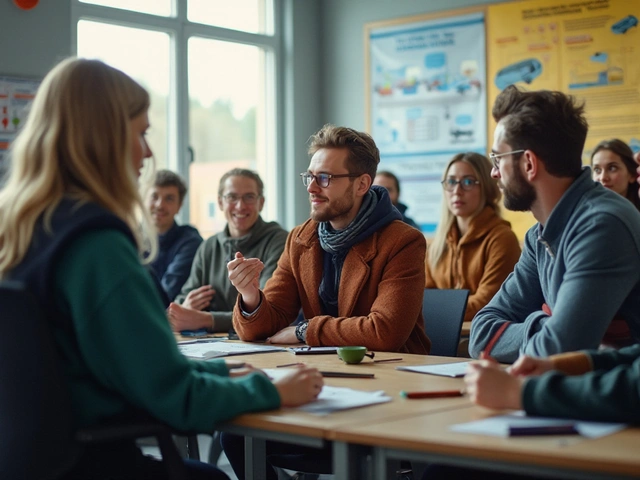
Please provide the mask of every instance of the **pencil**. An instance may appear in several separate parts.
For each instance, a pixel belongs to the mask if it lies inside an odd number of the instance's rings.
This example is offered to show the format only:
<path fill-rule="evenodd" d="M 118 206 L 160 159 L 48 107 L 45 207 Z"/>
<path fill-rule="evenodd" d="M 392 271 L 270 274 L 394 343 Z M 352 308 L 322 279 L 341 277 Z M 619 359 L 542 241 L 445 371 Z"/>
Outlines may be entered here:
<path fill-rule="evenodd" d="M 441 391 L 433 391 L 413 392 L 401 391 L 400 394 L 403 397 L 409 399 L 420 399 L 433 398 L 454 397 L 463 396 L 465 391 L 459 390 L 443 390 Z"/>

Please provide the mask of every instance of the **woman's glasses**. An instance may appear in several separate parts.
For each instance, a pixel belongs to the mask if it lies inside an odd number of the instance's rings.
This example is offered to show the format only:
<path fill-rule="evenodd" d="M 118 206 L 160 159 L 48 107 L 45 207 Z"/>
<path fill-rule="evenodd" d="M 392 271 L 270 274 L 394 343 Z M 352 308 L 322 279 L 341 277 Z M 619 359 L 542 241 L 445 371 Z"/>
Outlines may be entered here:
<path fill-rule="evenodd" d="M 444 180 L 441 183 L 443 187 L 446 191 L 453 192 L 458 184 L 464 191 L 472 190 L 475 186 L 481 184 L 478 180 L 472 177 L 464 177 L 460 180 L 451 177 Z"/>

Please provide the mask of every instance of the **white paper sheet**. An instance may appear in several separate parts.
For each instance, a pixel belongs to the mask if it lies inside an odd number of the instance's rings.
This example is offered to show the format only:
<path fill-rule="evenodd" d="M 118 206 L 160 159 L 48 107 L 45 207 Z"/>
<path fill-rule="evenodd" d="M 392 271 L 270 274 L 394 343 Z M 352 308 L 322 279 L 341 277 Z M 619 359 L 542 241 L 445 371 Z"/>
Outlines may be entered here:
<path fill-rule="evenodd" d="M 268 345 L 261 345 L 227 342 L 223 342 L 186 344 L 177 345 L 182 354 L 190 358 L 204 360 L 219 357 L 248 354 L 263 353 L 281 351 L 285 348 Z"/>
<path fill-rule="evenodd" d="M 389 402 L 393 399 L 381 390 L 372 392 L 356 390 L 342 387 L 336 387 L 325 385 L 323 388 L 316 401 L 296 408 L 316 415 L 326 415 L 333 412 L 383 403 Z M 264 371 L 271 379 L 278 379 L 288 373 L 288 369 L 282 368 L 264 369 Z"/>
<path fill-rule="evenodd" d="M 467 365 L 471 362 L 458 362 L 456 363 L 450 363 L 435 365 L 409 366 L 397 367 L 397 370 L 416 372 L 417 373 L 429 374 L 452 377 L 461 377 L 465 375 L 467 369 Z"/>
<path fill-rule="evenodd" d="M 579 421 L 570 419 L 539 417 L 530 417 L 525 415 L 524 412 L 518 412 L 508 415 L 502 415 L 471 422 L 453 425 L 449 428 L 453 431 L 463 433 L 470 433 L 504 437 L 508 437 L 510 427 L 540 427 L 573 424 L 580 435 L 589 438 L 597 438 L 615 433 L 627 427 L 627 424 L 595 422 Z"/>

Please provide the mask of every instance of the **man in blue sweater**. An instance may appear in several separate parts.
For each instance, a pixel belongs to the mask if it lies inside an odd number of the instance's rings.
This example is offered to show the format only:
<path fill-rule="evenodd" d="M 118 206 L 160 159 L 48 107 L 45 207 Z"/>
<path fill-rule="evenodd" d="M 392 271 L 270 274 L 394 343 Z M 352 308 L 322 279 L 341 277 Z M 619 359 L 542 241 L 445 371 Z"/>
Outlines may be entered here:
<path fill-rule="evenodd" d="M 488 305 L 477 314 L 472 323 L 469 350 L 473 358 L 481 357 L 483 352 L 501 362 L 514 362 L 520 353 L 538 357 L 576 350 L 598 348 L 613 319 L 626 326 L 629 343 L 640 340 L 640 214 L 628 200 L 606 189 L 592 180 L 589 167 L 583 167 L 581 157 L 588 128 L 583 106 L 576 104 L 575 99 L 560 92 L 543 91 L 525 92 L 509 85 L 497 98 L 492 113 L 497 123 L 491 157 L 494 163 L 493 175 L 502 190 L 506 208 L 517 211 L 531 211 L 538 222 L 526 234 L 522 255 L 514 270 Z"/>
<path fill-rule="evenodd" d="M 154 185 L 148 197 L 148 207 L 159 235 L 159 251 L 157 257 L 151 265 L 152 270 L 170 302 L 178 295 L 190 272 L 194 256 L 203 239 L 194 227 L 187 225 L 178 225 L 174 220 L 181 207 L 187 191 L 184 181 L 174 172 L 167 170 L 159 170 L 156 174 Z"/>

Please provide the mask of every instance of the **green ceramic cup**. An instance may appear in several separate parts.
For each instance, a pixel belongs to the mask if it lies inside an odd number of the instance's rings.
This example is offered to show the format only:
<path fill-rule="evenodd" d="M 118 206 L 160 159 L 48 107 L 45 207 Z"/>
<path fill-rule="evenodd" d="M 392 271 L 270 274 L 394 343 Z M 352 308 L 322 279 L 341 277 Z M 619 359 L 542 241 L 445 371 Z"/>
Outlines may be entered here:
<path fill-rule="evenodd" d="M 367 356 L 373 358 L 374 353 L 367 354 L 367 348 L 363 346 L 344 346 L 342 347 L 338 347 L 337 352 L 338 356 L 347 364 L 357 364 L 361 362 Z"/>

